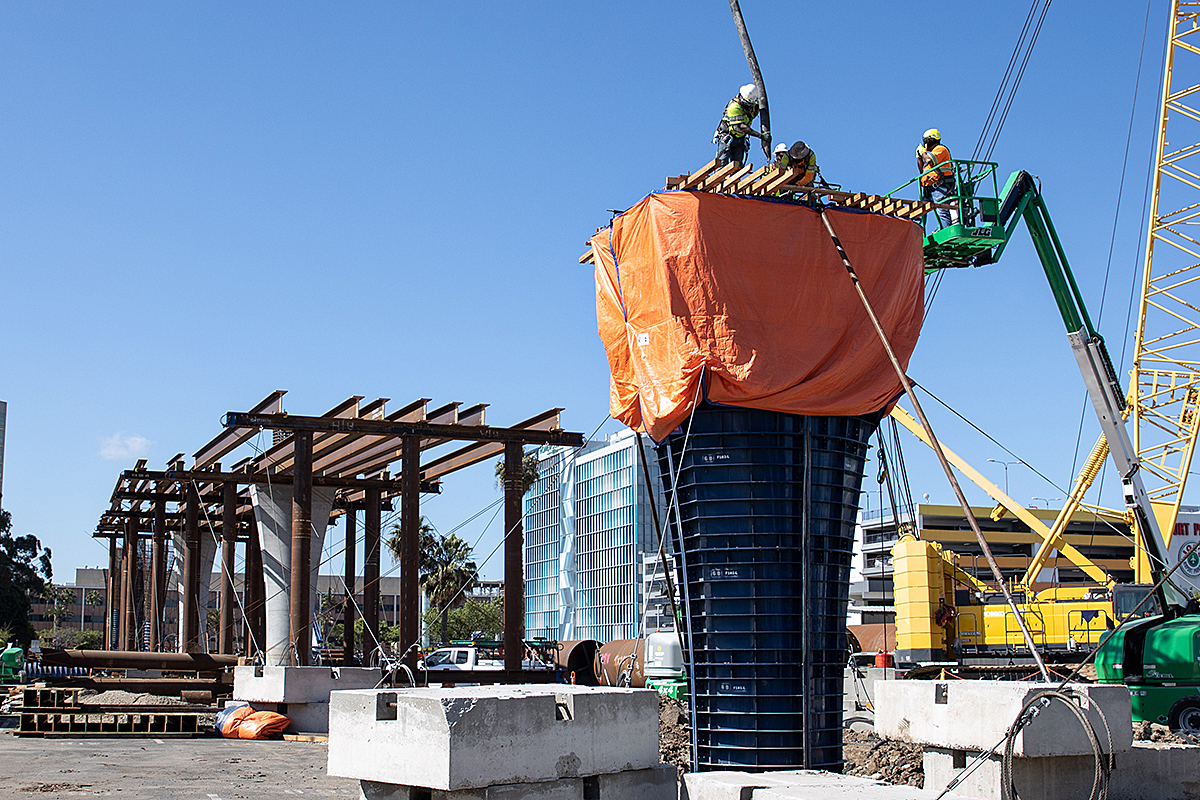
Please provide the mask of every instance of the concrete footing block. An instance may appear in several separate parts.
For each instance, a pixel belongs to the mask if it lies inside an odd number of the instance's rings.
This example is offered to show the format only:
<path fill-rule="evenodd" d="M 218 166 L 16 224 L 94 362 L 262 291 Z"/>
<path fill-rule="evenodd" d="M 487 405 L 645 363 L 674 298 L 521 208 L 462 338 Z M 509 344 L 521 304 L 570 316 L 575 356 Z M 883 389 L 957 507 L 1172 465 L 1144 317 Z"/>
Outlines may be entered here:
<path fill-rule="evenodd" d="M 1110 776 L 1108 800 L 1193 800 L 1200 796 L 1200 747 L 1186 745 L 1138 742 L 1129 751 L 1115 755 L 1116 765 Z M 1069 797 L 1085 795 L 1093 781 L 1095 762 L 1093 756 L 1016 757 L 1013 763 L 1013 781 L 1018 794 L 1023 797 Z M 964 773 L 966 767 L 976 761 L 977 752 L 927 747 L 924 754 L 925 786 L 939 789 Z M 971 770 L 955 788 L 960 793 L 983 800 L 1001 800 L 1001 754 L 989 756 Z"/>
<path fill-rule="evenodd" d="M 934 800 L 940 793 L 911 787 L 891 785 L 872 779 L 813 770 L 758 772 L 716 772 L 690 773 L 684 776 L 680 800 Z M 951 793 L 945 795 L 942 800 L 968 800 L 961 795 Z"/>
<path fill-rule="evenodd" d="M 282 714 L 289 718 L 290 724 L 284 732 L 294 734 L 302 733 L 319 734 L 328 733 L 329 703 L 269 703 L 255 702 L 250 704 L 255 710 L 270 711 Z"/>
<path fill-rule="evenodd" d="M 281 666 L 239 666 L 234 668 L 234 686 L 233 699 L 255 703 L 329 703 L 330 693 L 336 690 L 370 689 L 380 684 L 383 677 L 382 671 L 377 668 L 307 666 L 303 667 Z"/>
<path fill-rule="evenodd" d="M 674 765 L 660 765 L 654 768 L 599 775 L 585 779 L 585 794 L 589 800 L 677 800 L 679 793 L 678 770 Z"/>
<path fill-rule="evenodd" d="M 328 774 L 389 784 L 453 791 L 509 784 L 529 784 L 658 767 L 657 693 L 647 690 L 562 685 L 542 686 L 525 685 L 333 692 L 330 703 Z"/>
<path fill-rule="evenodd" d="M 447 791 L 421 787 L 403 786 L 360 780 L 360 800 L 584 800 L 585 794 L 583 779 L 565 779 L 537 783 L 500 785 L 482 788 Z"/>
<path fill-rule="evenodd" d="M 946 682 L 915 680 L 880 681 L 876 684 L 875 727 L 879 736 L 950 749 L 985 751 L 1002 741 L 1026 701 L 1038 690 L 1053 688 L 1057 685 L 996 681 L 962 681 Z M 1017 737 L 1013 754 L 1025 757 L 1091 755 L 1092 748 L 1083 728 L 1074 714 L 1059 701 L 1053 699 Z M 1130 693 L 1125 686 L 1090 684 L 1071 687 L 1084 696 L 1084 710 L 1092 726 L 1103 740 L 1106 720 L 1113 739 L 1112 750 L 1118 753 L 1130 750 L 1133 743 Z"/>

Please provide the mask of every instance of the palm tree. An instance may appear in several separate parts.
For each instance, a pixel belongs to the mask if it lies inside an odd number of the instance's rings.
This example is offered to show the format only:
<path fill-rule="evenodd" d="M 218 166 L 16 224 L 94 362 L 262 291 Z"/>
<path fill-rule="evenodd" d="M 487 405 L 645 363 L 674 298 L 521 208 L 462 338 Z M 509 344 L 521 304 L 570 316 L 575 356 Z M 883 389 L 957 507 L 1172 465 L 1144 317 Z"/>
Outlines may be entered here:
<path fill-rule="evenodd" d="M 472 547 L 454 534 L 440 536 L 426 518 L 422 517 L 419 524 L 420 544 L 419 584 L 433 607 L 439 609 L 442 643 L 448 639 L 448 614 L 452 607 L 461 604 L 464 595 L 476 585 L 478 568 L 472 558 Z M 399 561 L 401 549 L 401 527 L 396 524 L 387 540 L 386 544 L 394 559 Z"/>

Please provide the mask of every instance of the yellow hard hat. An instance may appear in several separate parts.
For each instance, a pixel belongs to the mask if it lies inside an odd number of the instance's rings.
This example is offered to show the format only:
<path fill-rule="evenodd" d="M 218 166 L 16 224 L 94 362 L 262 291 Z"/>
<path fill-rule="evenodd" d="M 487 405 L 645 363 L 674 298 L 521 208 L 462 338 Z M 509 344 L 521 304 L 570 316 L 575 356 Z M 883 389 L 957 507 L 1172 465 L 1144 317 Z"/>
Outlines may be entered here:
<path fill-rule="evenodd" d="M 930 139 L 940 141 L 941 137 L 940 131 L 936 128 L 931 128 L 924 132 L 923 139 Z"/>

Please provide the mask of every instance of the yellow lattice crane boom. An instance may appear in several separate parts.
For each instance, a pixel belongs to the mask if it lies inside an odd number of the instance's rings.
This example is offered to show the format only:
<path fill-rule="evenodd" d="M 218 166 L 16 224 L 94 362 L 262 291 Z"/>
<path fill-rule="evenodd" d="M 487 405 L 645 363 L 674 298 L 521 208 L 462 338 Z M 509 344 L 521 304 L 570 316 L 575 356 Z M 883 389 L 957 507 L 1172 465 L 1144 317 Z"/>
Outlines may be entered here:
<path fill-rule="evenodd" d="M 1200 425 L 1197 406 L 1200 401 L 1200 109 L 1200 27 L 1200 2 L 1173 1 L 1171 13 L 1159 111 L 1148 233 L 1130 387 L 1134 425 L 1134 441 L 1144 473 L 1143 478 L 1161 529 L 1168 542 L 1181 504 Z"/>

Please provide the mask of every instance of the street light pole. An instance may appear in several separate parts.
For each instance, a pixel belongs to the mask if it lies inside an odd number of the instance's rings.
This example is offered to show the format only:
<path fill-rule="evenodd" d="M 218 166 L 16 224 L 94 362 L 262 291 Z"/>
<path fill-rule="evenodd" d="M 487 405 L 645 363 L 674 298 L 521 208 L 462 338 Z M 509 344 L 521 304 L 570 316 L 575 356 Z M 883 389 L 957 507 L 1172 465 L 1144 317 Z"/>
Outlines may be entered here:
<path fill-rule="evenodd" d="M 988 458 L 988 462 L 1000 464 L 1004 467 L 1005 483 L 1005 493 L 1011 496 L 1009 489 L 1009 482 L 1008 467 L 1011 465 L 1024 463 L 1020 461 L 1016 461 L 1010 462 Z"/>
<path fill-rule="evenodd" d="M 1064 499 L 1061 497 L 1052 498 L 1038 497 L 1031 497 L 1032 501 L 1042 500 L 1046 502 L 1046 508 L 1049 508 L 1051 503 Z"/>

